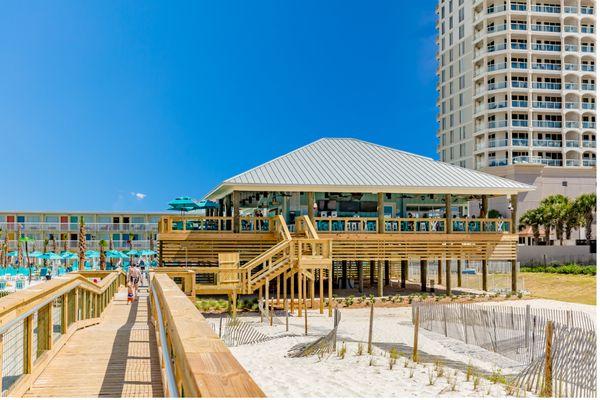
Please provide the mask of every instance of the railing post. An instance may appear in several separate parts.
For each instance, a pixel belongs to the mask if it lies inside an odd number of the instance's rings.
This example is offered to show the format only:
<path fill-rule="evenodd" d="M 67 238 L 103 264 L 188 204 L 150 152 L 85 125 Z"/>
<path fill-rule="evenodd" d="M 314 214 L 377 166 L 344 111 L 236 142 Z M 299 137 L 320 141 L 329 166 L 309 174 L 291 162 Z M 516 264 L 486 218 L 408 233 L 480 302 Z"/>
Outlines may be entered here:
<path fill-rule="evenodd" d="M 37 351 L 37 349 L 33 349 L 33 336 L 34 332 L 33 319 L 33 315 L 31 315 L 26 318 L 26 323 L 25 327 L 27 348 L 25 355 L 25 367 L 24 372 L 31 375 L 33 368 L 33 351 Z M 2 355 L 0 352 L 0 358 Z"/>
<path fill-rule="evenodd" d="M 62 321 L 61 326 L 61 333 L 64 334 L 67 332 L 68 318 L 68 293 L 67 293 L 62 296 L 62 313 L 61 317 Z"/>

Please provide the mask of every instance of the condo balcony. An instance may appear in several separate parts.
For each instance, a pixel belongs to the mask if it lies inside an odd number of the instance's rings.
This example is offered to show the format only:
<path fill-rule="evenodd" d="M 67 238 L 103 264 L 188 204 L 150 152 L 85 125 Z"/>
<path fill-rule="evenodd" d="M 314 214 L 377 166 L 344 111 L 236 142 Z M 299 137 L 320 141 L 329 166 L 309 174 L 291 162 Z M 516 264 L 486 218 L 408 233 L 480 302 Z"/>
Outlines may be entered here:
<path fill-rule="evenodd" d="M 571 25 L 563 25 L 563 32 L 572 33 L 577 33 L 578 31 L 578 30 L 577 26 Z"/>
<path fill-rule="evenodd" d="M 581 71 L 590 72 L 594 72 L 595 70 L 595 66 L 590 64 L 581 64 Z"/>
<path fill-rule="evenodd" d="M 583 159 L 582 162 L 582 166 L 588 166 L 586 167 L 592 166 L 596 166 L 596 160 L 594 159 Z"/>
<path fill-rule="evenodd" d="M 589 15 L 593 15 L 594 13 L 594 9 L 595 8 L 591 7 L 582 6 L 581 9 L 581 14 Z"/>
<path fill-rule="evenodd" d="M 487 66 L 487 71 L 490 72 L 501 70 L 503 70 L 507 68 L 507 64 L 505 63 L 499 63 L 495 64 L 491 64 Z"/>
<path fill-rule="evenodd" d="M 519 4 L 511 3 L 510 7 L 511 11 L 527 11 L 527 5 L 525 4 Z"/>
<path fill-rule="evenodd" d="M 562 160 L 560 159 L 554 159 L 546 158 L 542 158 L 541 161 L 542 164 L 548 166 L 562 166 Z"/>
<path fill-rule="evenodd" d="M 524 108 L 528 107 L 528 102 L 524 100 L 512 100 L 511 103 L 512 107 L 517 107 Z"/>
<path fill-rule="evenodd" d="M 563 12 L 567 14 L 578 14 L 578 10 L 576 6 L 566 6 L 564 7 L 563 8 Z"/>
<path fill-rule="evenodd" d="M 582 83 L 581 85 L 581 89 L 583 90 L 590 91 L 595 91 L 595 84 L 586 83 Z"/>
<path fill-rule="evenodd" d="M 596 122 L 594 121 L 582 121 L 582 127 L 585 129 L 595 129 L 596 127 Z"/>
<path fill-rule="evenodd" d="M 532 69 L 540 70 L 555 71 L 560 71 L 561 69 L 561 64 L 547 63 L 532 63 Z M 527 68 L 526 63 L 512 63 L 515 64 L 525 64 L 525 67 L 519 67 L 522 68 Z"/>
<path fill-rule="evenodd" d="M 496 140 L 489 140 L 489 148 L 504 147 L 508 146 L 508 140 L 506 139 L 498 139 Z"/>
<path fill-rule="evenodd" d="M 595 32 L 595 28 L 592 26 L 582 26 L 581 29 L 581 33 L 586 33 L 593 34 Z"/>
<path fill-rule="evenodd" d="M 580 125 L 579 121 L 573 120 L 569 120 L 565 121 L 565 128 L 579 128 L 580 126 Z"/>
<path fill-rule="evenodd" d="M 564 89 L 567 90 L 578 90 L 578 84 L 576 83 L 569 82 L 565 82 L 564 85 Z"/>
<path fill-rule="evenodd" d="M 51 233 L 60 231 L 65 232 L 78 232 L 80 228 L 79 223 L 39 222 L 0 222 L 0 229 L 7 231 L 16 231 L 20 228 L 23 233 L 34 231 L 45 232 Z M 157 223 L 85 223 L 84 226 L 87 232 L 155 232 L 157 229 Z"/>
<path fill-rule="evenodd" d="M 565 143 L 566 147 L 573 148 L 578 148 L 579 146 L 579 141 L 577 140 L 566 140 Z"/>
<path fill-rule="evenodd" d="M 490 91 L 494 90 L 503 89 L 507 88 L 507 83 L 506 81 L 502 81 L 504 82 L 490 83 L 488 85 L 488 90 Z"/>
<path fill-rule="evenodd" d="M 527 62 L 511 62 L 511 68 L 516 69 L 527 69 Z"/>
<path fill-rule="evenodd" d="M 594 140 L 583 140 L 582 143 L 582 147 L 589 148 L 596 148 L 596 141 Z"/>
<path fill-rule="evenodd" d="M 532 87 L 533 89 L 554 90 L 561 90 L 561 84 L 559 83 L 547 82 L 532 82 Z M 522 82 L 518 81 L 520 83 L 525 83 L 525 87 L 527 87 L 526 82 Z M 514 80 L 513 83 L 515 82 Z"/>
<path fill-rule="evenodd" d="M 541 157 L 535 156 L 516 156 L 518 157 L 513 157 L 512 162 L 514 164 L 541 164 Z"/>
<path fill-rule="evenodd" d="M 516 127 L 528 127 L 529 125 L 529 121 L 527 120 L 521 120 L 513 119 L 512 122 L 511 126 Z"/>
<path fill-rule="evenodd" d="M 594 50 L 594 46 L 588 45 L 581 45 L 581 51 L 584 52 L 592 53 L 596 50 Z"/>
<path fill-rule="evenodd" d="M 532 127 L 543 128 L 560 128 L 562 127 L 562 123 L 561 121 L 541 120 L 536 120 L 532 121 Z"/>
<path fill-rule="evenodd" d="M 560 6 L 546 5 L 532 5 L 531 8 L 531 12 L 551 13 L 555 13 L 557 14 L 561 13 Z"/>
<path fill-rule="evenodd" d="M 582 102 L 584 103 L 581 103 L 582 109 L 591 110 L 595 110 L 596 108 L 596 107 L 595 103 L 586 102 Z"/>
<path fill-rule="evenodd" d="M 527 147 L 529 144 L 529 140 L 527 139 L 512 139 L 512 146 L 523 147 Z"/>
<path fill-rule="evenodd" d="M 577 159 L 566 159 L 565 162 L 565 166 L 576 167 L 574 166 L 579 166 L 581 165 L 581 161 Z"/>
<path fill-rule="evenodd" d="M 542 101 L 534 101 L 532 104 L 533 108 L 550 109 L 560 109 L 562 108 L 562 104 L 560 102 Z"/>
<path fill-rule="evenodd" d="M 512 31 L 513 30 L 519 31 L 523 31 L 527 30 L 527 24 L 521 23 L 511 23 L 510 27 Z"/>
<path fill-rule="evenodd" d="M 507 127 L 508 125 L 508 121 L 506 120 L 499 120 L 497 121 L 489 121 L 488 124 L 488 128 L 491 129 Z"/>
<path fill-rule="evenodd" d="M 550 44 L 532 43 L 531 48 L 535 51 L 543 51 L 556 52 L 560 52 L 561 50 L 561 46 L 557 44 Z"/>
<path fill-rule="evenodd" d="M 487 8 L 487 14 L 492 14 L 500 12 L 506 11 L 507 9 L 506 5 L 497 5 L 495 6 L 491 6 Z"/>
<path fill-rule="evenodd" d="M 533 139 L 532 143 L 534 147 L 562 147 L 562 143 L 560 140 L 542 139 Z"/>
<path fill-rule="evenodd" d="M 488 166 L 493 167 L 500 166 L 504 166 L 508 165 L 508 160 L 505 158 L 501 158 L 503 159 L 490 159 L 488 163 Z"/>
<path fill-rule="evenodd" d="M 579 107 L 579 103 L 577 102 L 565 102 L 564 107 L 566 109 L 578 109 Z"/>
<path fill-rule="evenodd" d="M 514 43 L 511 43 L 511 49 L 518 50 L 527 50 L 527 43 L 516 42 L 512 42 Z"/>
<path fill-rule="evenodd" d="M 564 47 L 564 51 L 571 52 L 577 52 L 577 45 L 571 44 L 565 44 Z"/>

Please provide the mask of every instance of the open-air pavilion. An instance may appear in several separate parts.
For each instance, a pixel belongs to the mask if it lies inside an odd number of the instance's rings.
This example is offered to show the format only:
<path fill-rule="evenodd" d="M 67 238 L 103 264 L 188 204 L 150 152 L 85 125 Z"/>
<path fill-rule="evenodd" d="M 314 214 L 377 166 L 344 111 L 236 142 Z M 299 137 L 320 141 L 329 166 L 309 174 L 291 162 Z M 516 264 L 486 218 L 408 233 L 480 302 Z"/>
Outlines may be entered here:
<path fill-rule="evenodd" d="M 356 274 L 359 292 L 367 276 L 371 282 L 377 281 L 378 293 L 382 294 L 392 267 L 400 270 L 400 285 L 405 287 L 409 260 L 420 260 L 420 289 L 426 291 L 429 280 L 428 261 L 437 261 L 437 283 L 450 282 L 450 262 L 457 263 L 459 278 L 461 262 L 478 261 L 482 266 L 482 289 L 487 290 L 487 262 L 492 261 L 512 262 L 511 287 L 516 292 L 517 196 L 535 187 L 474 170 L 470 170 L 406 152 L 354 139 L 321 139 L 224 181 L 205 196 L 220 206 L 209 216 L 163 216 L 159 224 L 159 264 L 181 275 L 176 279 L 188 294 L 226 293 L 233 296 L 259 291 L 259 295 L 288 298 L 288 292 L 297 299 L 313 298 L 317 285 L 322 299 L 326 280 L 330 296 L 334 284 L 346 285 L 348 273 Z M 499 218 L 489 218 L 488 199 L 500 195 L 510 201 L 512 212 Z M 450 285 L 446 283 L 446 291 L 450 294 Z"/>

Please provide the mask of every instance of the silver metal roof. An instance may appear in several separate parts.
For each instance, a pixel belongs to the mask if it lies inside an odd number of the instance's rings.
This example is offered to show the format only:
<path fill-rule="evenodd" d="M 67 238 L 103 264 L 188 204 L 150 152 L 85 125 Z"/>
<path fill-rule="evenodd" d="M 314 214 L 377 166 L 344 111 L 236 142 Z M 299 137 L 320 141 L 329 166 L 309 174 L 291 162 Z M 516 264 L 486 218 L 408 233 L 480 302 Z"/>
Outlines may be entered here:
<path fill-rule="evenodd" d="M 475 170 L 467 169 L 414 154 L 352 138 L 323 138 L 226 180 L 205 197 L 212 199 L 219 198 L 235 190 L 280 190 L 291 191 L 296 190 L 377 192 L 483 194 L 512 194 L 535 189 L 535 187 Z"/>

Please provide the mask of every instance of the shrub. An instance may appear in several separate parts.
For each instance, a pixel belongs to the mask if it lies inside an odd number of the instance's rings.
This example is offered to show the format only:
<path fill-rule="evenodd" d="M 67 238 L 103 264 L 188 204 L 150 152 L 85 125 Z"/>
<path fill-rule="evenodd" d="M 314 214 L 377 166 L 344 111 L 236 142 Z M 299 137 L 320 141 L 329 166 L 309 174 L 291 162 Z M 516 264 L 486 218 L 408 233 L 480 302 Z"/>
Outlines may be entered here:
<path fill-rule="evenodd" d="M 596 265 L 586 265 L 572 264 L 560 265 L 552 264 L 547 266 L 525 266 L 521 267 L 521 272 L 548 273 L 564 274 L 585 275 L 589 275 L 596 276 Z"/>
<path fill-rule="evenodd" d="M 506 379 L 502 373 L 501 369 L 498 369 L 494 371 L 493 372 L 489 377 L 490 382 L 494 383 L 494 384 L 498 383 L 505 384 L 506 386 L 507 383 Z"/>
<path fill-rule="evenodd" d="M 359 342 L 357 346 L 357 350 L 356 355 L 358 356 L 362 356 L 364 353 L 364 343 L 360 342 Z"/>
<path fill-rule="evenodd" d="M 346 307 L 350 307 L 354 302 L 354 297 L 355 296 L 351 295 L 347 297 L 346 297 L 344 301 L 344 303 Z"/>
<path fill-rule="evenodd" d="M 389 357 L 389 365 L 390 371 L 396 363 L 399 356 L 397 349 L 394 347 L 393 346 L 390 350 Z"/>
<path fill-rule="evenodd" d="M 342 342 L 342 345 L 339 351 L 338 352 L 338 356 L 340 359 L 344 359 L 347 351 L 346 343 L 344 342 Z"/>

